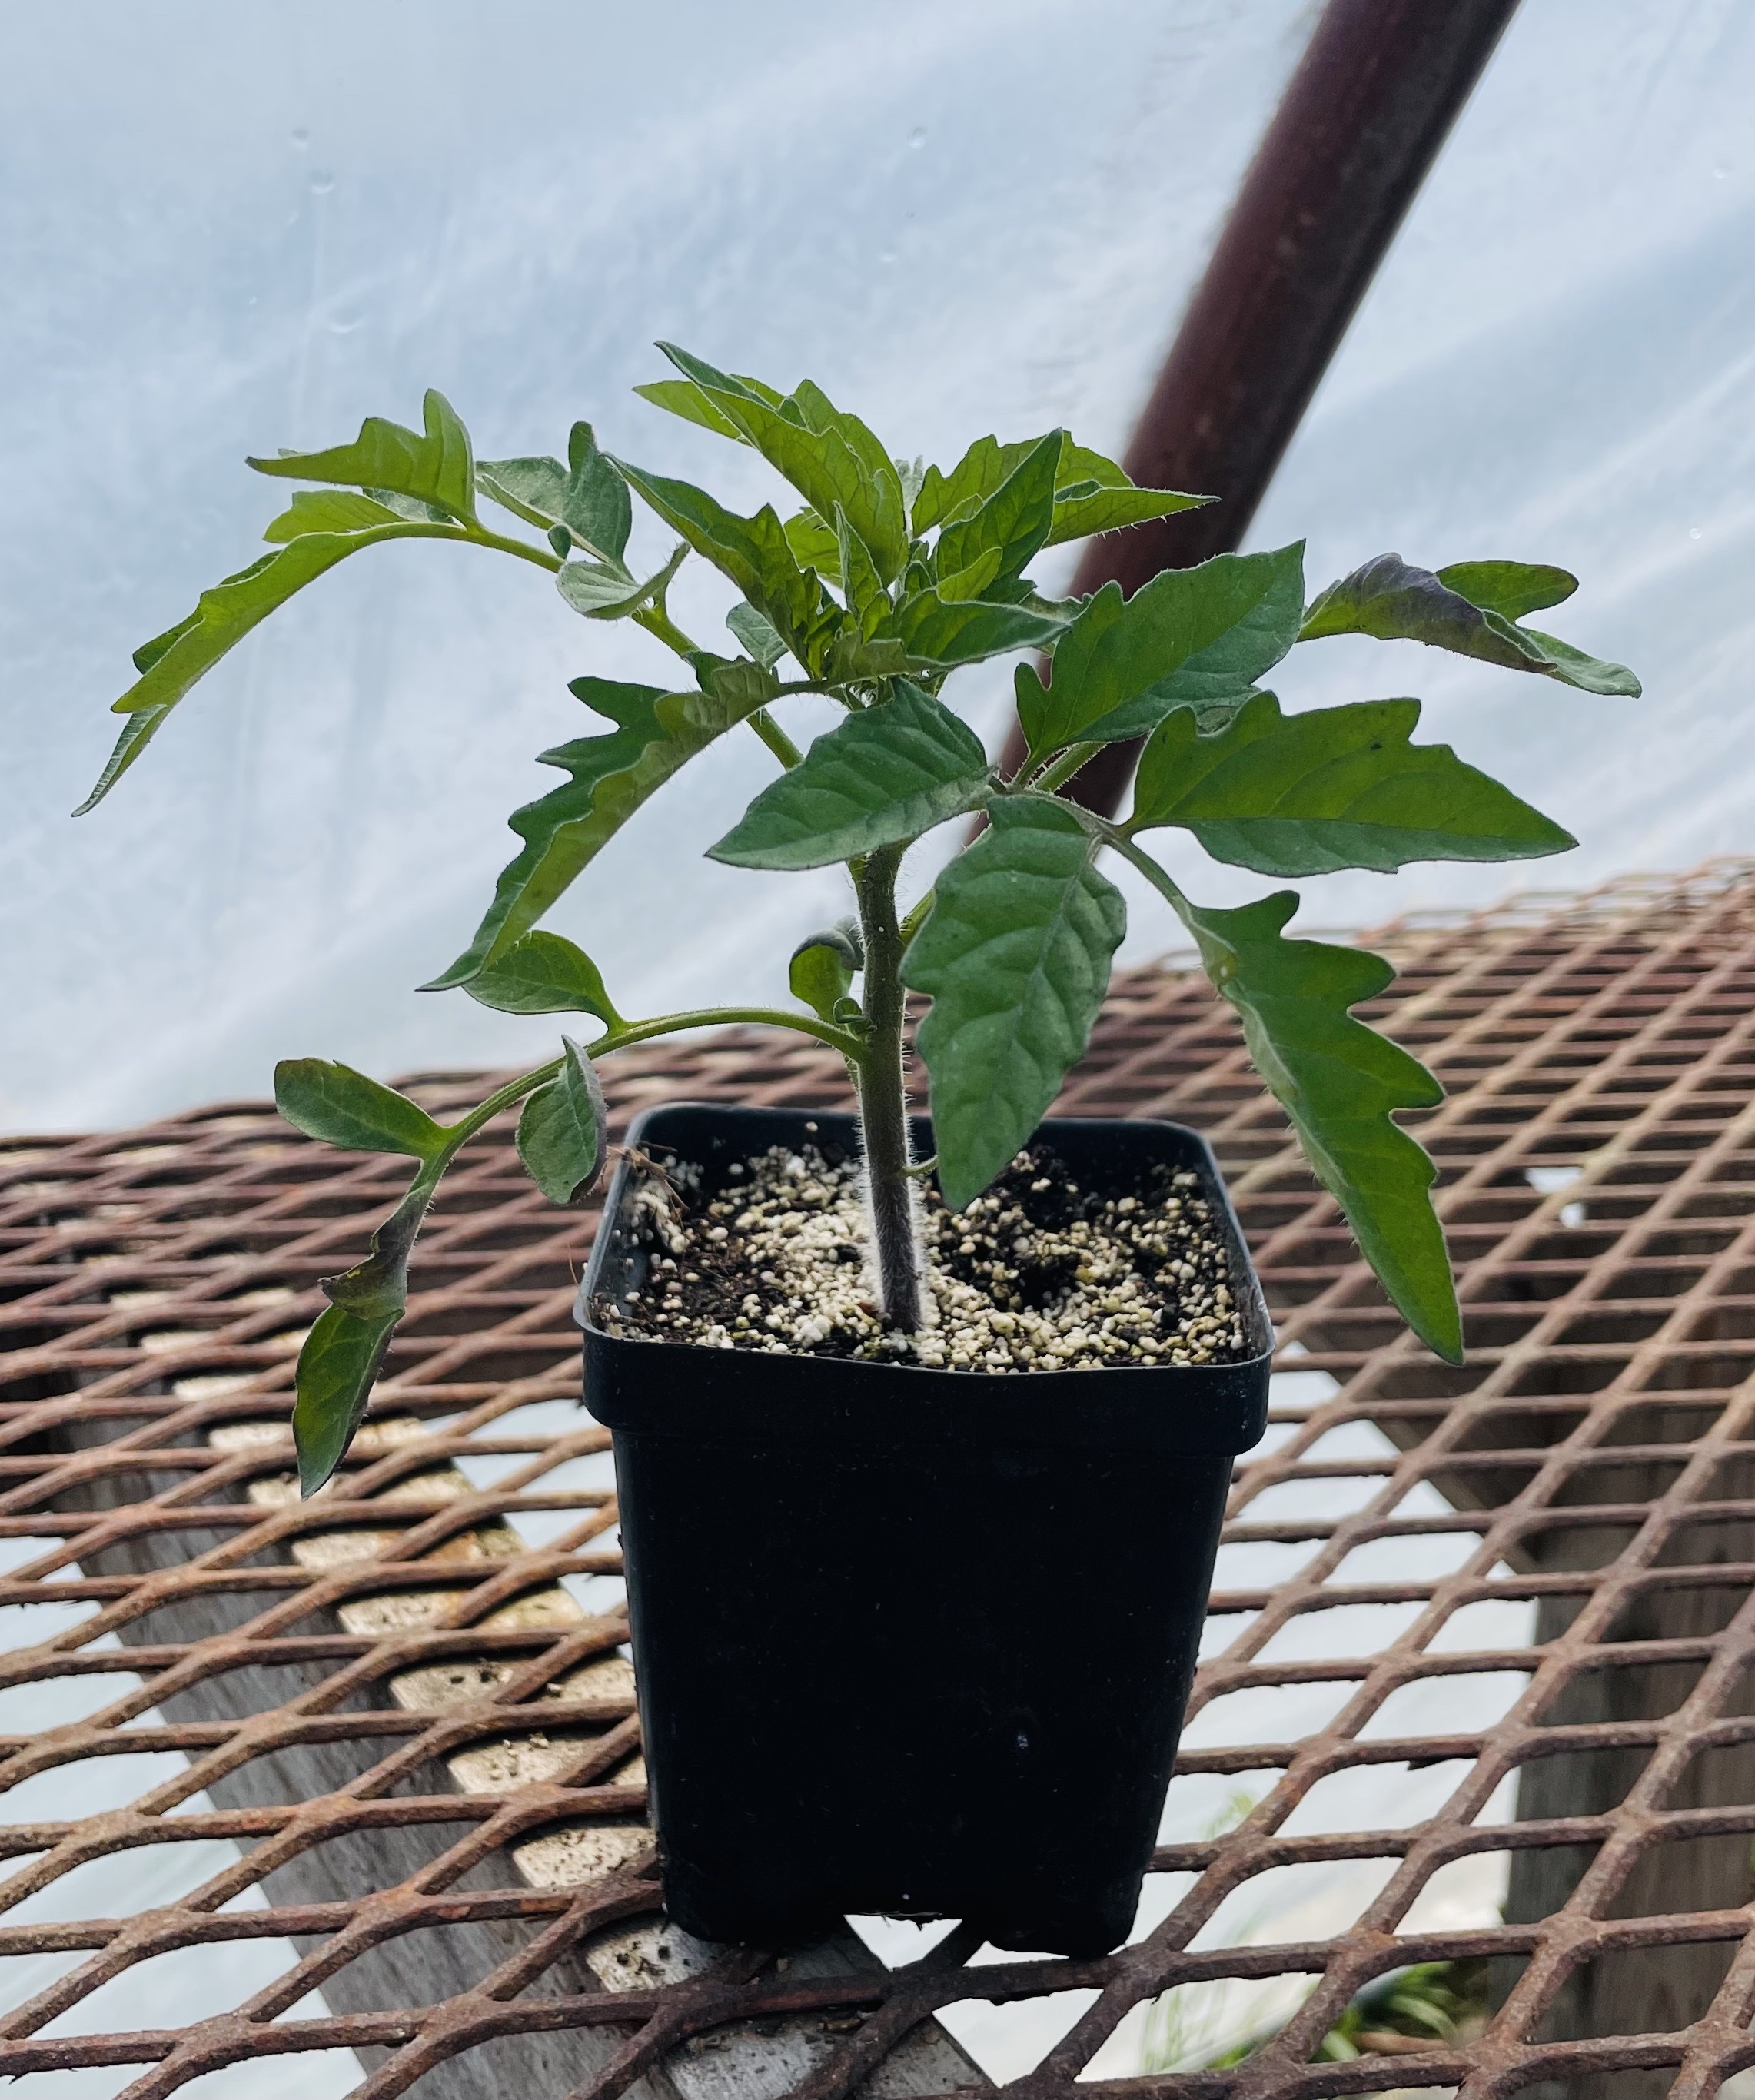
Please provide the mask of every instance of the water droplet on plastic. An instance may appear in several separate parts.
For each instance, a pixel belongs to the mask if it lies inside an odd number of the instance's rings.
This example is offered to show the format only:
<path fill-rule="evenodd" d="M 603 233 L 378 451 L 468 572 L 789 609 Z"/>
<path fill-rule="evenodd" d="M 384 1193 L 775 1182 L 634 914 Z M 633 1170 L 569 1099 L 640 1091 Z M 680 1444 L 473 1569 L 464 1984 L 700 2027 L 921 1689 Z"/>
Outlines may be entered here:
<path fill-rule="evenodd" d="M 341 336 L 353 333 L 363 324 L 364 316 L 356 313 L 342 313 L 331 317 L 327 324 L 330 333 Z"/>
<path fill-rule="evenodd" d="M 911 150 L 920 150 L 927 142 L 928 135 L 924 127 L 916 126 L 909 133 L 907 143 Z"/>
<path fill-rule="evenodd" d="M 1699 541 L 1703 536 L 1703 528 L 1697 526 L 1688 528 L 1687 536 L 1692 541 Z"/>
<path fill-rule="evenodd" d="M 897 251 L 893 246 L 886 246 L 880 253 L 878 260 L 885 266 L 893 264 L 897 258 Z"/>
<path fill-rule="evenodd" d="M 334 184 L 333 174 L 327 170 L 314 170 L 310 179 L 309 186 L 312 192 L 318 194 L 325 194 L 333 190 Z"/>
<path fill-rule="evenodd" d="M 290 142 L 295 148 L 302 151 L 309 148 L 310 132 L 303 126 L 293 128 L 290 135 Z"/>

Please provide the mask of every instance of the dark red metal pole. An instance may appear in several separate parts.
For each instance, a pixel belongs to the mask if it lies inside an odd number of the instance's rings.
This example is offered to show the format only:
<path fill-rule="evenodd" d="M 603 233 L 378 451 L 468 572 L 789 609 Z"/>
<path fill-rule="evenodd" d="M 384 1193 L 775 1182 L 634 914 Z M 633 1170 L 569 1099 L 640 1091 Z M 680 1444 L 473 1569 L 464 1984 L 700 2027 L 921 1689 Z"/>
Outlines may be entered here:
<path fill-rule="evenodd" d="M 1329 0 L 1248 173 L 1123 460 L 1136 483 L 1217 495 L 1218 504 L 1095 540 L 1085 551 L 1073 589 L 1085 594 L 1115 579 L 1129 595 L 1164 568 L 1187 567 L 1238 545 L 1312 396 L 1408 208 L 1516 6 L 1516 0 Z M 1071 791 L 1086 806 L 1113 814 L 1134 769 L 1137 744 L 1109 745 L 1078 775 Z M 1022 745 L 1008 753 L 1008 770 L 1022 758 Z"/>

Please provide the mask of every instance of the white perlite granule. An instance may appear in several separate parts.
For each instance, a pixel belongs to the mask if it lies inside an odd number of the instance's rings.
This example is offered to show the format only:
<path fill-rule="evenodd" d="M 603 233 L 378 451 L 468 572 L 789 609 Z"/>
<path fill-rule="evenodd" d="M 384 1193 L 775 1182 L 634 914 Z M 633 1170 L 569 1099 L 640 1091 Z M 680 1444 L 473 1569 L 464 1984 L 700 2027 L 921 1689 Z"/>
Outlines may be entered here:
<path fill-rule="evenodd" d="M 928 1256 L 927 1324 L 915 1335 L 884 1328 L 875 1299 L 858 1162 L 832 1160 L 809 1145 L 796 1154 L 780 1146 L 730 1171 L 725 1191 L 702 1204 L 697 1174 L 685 1166 L 646 1176 L 629 1208 L 636 1240 L 652 1250 L 644 1286 L 597 1303 L 593 1317 L 612 1335 L 718 1348 L 896 1361 L 972 1371 L 1054 1370 L 1131 1364 L 1183 1365 L 1237 1361 L 1246 1353 L 1222 1235 L 1193 1172 L 1161 1173 L 1144 1193 L 1100 1200 L 1070 1182 L 1060 1162 L 1043 1150 L 1021 1153 L 990 1191 L 955 1215 L 929 1189 L 921 1217 Z"/>

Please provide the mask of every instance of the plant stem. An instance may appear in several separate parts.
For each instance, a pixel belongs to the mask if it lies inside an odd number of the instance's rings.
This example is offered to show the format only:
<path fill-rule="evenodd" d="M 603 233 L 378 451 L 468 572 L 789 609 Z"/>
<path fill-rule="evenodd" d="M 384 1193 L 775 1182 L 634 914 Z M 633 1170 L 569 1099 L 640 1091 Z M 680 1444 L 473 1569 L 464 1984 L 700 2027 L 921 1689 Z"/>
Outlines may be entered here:
<path fill-rule="evenodd" d="M 1103 747 L 1099 743 L 1083 743 L 1069 747 L 1034 780 L 1026 783 L 1021 780 L 1017 785 L 1030 785 L 1039 792 L 1052 792 L 1078 771 Z"/>
<path fill-rule="evenodd" d="M 880 1312 L 886 1326 L 911 1334 L 921 1325 L 921 1279 L 924 1266 L 909 1172 L 911 1159 L 903 1062 L 905 996 L 900 971 L 904 946 L 897 916 L 896 880 L 902 849 L 892 846 L 869 854 L 858 867 L 855 879 L 864 951 L 863 987 L 867 1032 L 858 1070 L 860 1118 L 863 1138 Z"/>
<path fill-rule="evenodd" d="M 802 755 L 798 747 L 765 708 L 747 717 L 750 726 L 774 756 L 788 770 L 800 764 Z"/>

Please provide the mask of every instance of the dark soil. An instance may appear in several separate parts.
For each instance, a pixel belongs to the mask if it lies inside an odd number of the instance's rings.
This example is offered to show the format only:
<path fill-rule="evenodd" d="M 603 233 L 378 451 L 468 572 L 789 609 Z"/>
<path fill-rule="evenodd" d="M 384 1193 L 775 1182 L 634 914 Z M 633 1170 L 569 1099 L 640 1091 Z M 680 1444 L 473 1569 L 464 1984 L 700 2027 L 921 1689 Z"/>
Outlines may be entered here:
<path fill-rule="evenodd" d="M 928 1252 L 928 1324 L 914 1336 L 884 1328 L 872 1295 L 858 1162 L 827 1141 L 794 1154 L 782 1147 L 730 1169 L 722 1189 L 703 1190 L 692 1169 L 660 1159 L 633 1199 L 635 1234 L 652 1255 L 643 1287 L 596 1305 L 593 1316 L 611 1334 L 703 1346 L 910 1362 L 931 1367 L 999 1372 L 1239 1361 L 1249 1354 L 1219 1224 L 1194 1174 L 1156 1167 L 1135 1194 L 1106 1198 L 1073 1182 L 1063 1161 L 1044 1145 L 1021 1152 L 990 1189 L 962 1213 L 950 1213 L 930 1180 L 921 1191 L 921 1231 Z"/>

